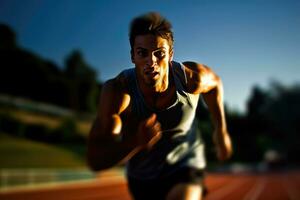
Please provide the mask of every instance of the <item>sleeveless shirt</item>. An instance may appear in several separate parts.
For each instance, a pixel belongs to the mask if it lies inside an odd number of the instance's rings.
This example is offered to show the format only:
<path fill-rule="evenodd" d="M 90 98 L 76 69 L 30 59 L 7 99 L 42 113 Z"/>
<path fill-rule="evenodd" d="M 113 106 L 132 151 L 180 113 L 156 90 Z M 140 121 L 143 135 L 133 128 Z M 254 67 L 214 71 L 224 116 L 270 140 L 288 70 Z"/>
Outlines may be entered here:
<path fill-rule="evenodd" d="M 126 167 L 127 169 L 127 176 L 138 179 L 154 179 L 160 177 L 166 176 L 174 172 L 181 167 L 193 167 L 199 169 L 203 169 L 206 164 L 204 156 L 204 144 L 200 135 L 199 129 L 195 120 L 195 113 L 199 97 L 199 93 L 198 95 L 187 93 L 185 89 L 186 83 L 186 75 L 184 70 L 184 66 L 180 63 L 172 61 L 169 67 L 172 74 L 176 89 L 176 101 L 170 106 L 164 109 L 160 110 L 155 109 L 147 105 L 142 94 L 137 82 L 136 72 L 134 68 L 128 69 L 122 72 L 128 81 L 128 90 L 131 97 L 132 111 L 134 115 L 141 119 L 145 119 L 153 113 L 157 114 L 157 120 L 161 123 L 162 137 L 150 150 L 145 150 L 138 153 L 129 160 Z"/>

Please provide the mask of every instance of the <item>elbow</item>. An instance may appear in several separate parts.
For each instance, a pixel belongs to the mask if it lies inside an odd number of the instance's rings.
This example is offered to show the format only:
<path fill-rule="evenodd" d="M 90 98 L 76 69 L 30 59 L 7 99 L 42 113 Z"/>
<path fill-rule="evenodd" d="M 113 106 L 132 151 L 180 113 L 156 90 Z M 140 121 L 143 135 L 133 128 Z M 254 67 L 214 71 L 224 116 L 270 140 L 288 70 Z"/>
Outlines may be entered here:
<path fill-rule="evenodd" d="M 86 159 L 87 166 L 93 171 L 99 171 L 108 169 L 114 166 L 115 164 L 111 158 L 106 154 L 104 149 L 102 147 L 101 149 L 97 148 L 97 149 L 90 147 L 88 147 L 88 149 Z"/>
<path fill-rule="evenodd" d="M 87 161 L 87 167 L 88 165 L 89 169 L 95 172 L 96 172 L 108 169 L 114 166 L 109 162 L 105 162 L 101 157 L 102 156 L 97 157 L 89 155 L 87 157 L 86 163 Z"/>
<path fill-rule="evenodd" d="M 97 164 L 96 160 L 92 154 L 91 151 L 90 153 L 88 149 L 88 152 L 86 156 L 86 163 L 89 169 L 96 172 L 101 170 L 101 167 Z"/>
<path fill-rule="evenodd" d="M 98 165 L 100 164 L 97 164 L 96 160 L 95 160 L 91 157 L 92 156 L 88 154 L 87 157 L 86 162 L 89 169 L 95 172 L 100 171 L 102 168 Z"/>
<path fill-rule="evenodd" d="M 104 166 L 97 163 L 88 162 L 88 166 L 91 171 L 97 172 L 110 168 L 105 166 Z"/>

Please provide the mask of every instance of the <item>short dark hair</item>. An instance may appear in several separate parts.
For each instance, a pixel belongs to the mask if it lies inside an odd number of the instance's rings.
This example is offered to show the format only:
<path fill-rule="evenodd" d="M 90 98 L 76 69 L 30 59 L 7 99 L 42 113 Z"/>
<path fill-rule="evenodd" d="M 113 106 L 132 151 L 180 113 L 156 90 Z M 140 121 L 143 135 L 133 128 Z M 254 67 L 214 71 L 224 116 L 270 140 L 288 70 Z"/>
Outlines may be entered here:
<path fill-rule="evenodd" d="M 165 18 L 160 15 L 159 13 L 155 12 L 150 12 L 143 15 L 137 17 L 133 19 L 130 25 L 129 39 L 130 41 L 131 49 L 133 49 L 135 37 L 139 35 L 153 34 L 153 35 L 162 37 L 163 38 L 167 40 L 171 50 L 172 48 L 173 50 L 173 45 L 174 41 L 173 37 L 172 26 L 170 22 Z"/>

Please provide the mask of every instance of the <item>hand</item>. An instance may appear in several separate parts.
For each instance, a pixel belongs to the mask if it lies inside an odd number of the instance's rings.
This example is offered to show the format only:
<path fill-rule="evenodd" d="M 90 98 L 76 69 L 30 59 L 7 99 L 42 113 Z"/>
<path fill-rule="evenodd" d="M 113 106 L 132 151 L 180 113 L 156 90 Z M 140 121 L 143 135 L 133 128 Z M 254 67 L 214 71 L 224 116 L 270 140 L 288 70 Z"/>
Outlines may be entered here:
<path fill-rule="evenodd" d="M 137 145 L 143 148 L 150 149 L 151 149 L 156 142 L 161 138 L 161 126 L 159 122 L 157 121 L 156 114 L 152 114 L 150 117 L 139 123 L 138 130 L 136 137 L 137 137 Z"/>
<path fill-rule="evenodd" d="M 233 152 L 232 147 L 231 139 L 227 131 L 225 130 L 220 130 L 216 129 L 213 134 L 213 140 L 215 144 L 217 153 L 217 158 L 221 161 L 223 161 L 229 159 L 232 155 Z"/>
<path fill-rule="evenodd" d="M 113 115 L 112 116 L 112 132 L 113 136 L 119 136 L 121 132 L 122 126 L 122 121 L 119 115 L 115 114 Z"/>

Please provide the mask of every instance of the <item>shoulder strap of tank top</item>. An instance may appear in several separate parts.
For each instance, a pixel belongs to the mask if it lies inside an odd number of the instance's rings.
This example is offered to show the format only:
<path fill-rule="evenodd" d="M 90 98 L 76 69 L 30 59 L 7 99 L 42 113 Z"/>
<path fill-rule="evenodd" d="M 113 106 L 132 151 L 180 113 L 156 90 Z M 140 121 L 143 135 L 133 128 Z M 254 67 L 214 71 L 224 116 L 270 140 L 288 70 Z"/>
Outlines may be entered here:
<path fill-rule="evenodd" d="M 172 66 L 172 74 L 173 72 L 175 84 L 179 93 L 187 98 L 189 104 L 193 106 L 197 106 L 198 98 L 199 100 L 199 95 L 191 94 L 186 91 L 187 83 L 187 78 L 183 64 L 178 62 L 173 61 L 171 62 Z"/>

